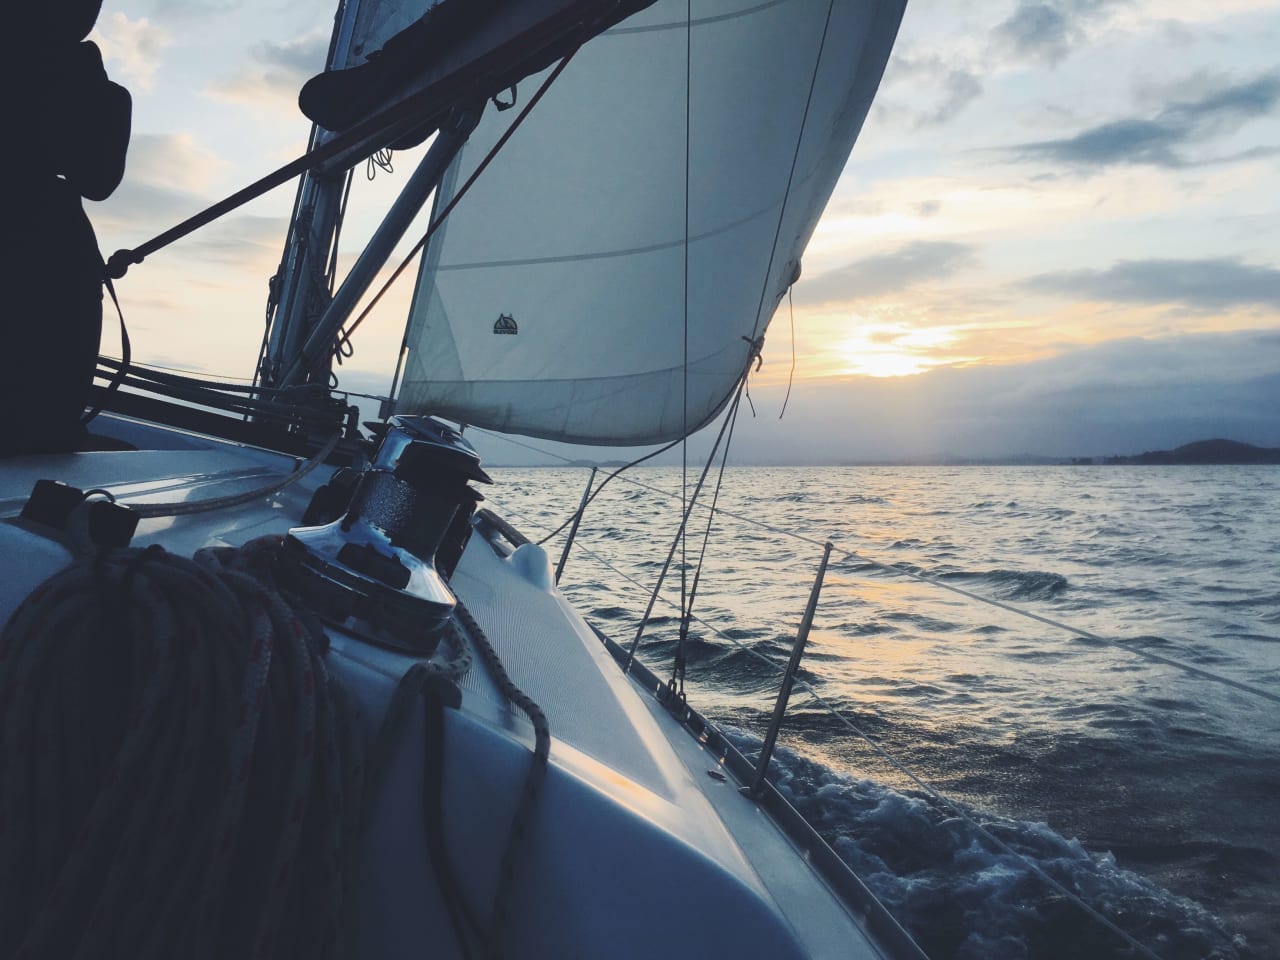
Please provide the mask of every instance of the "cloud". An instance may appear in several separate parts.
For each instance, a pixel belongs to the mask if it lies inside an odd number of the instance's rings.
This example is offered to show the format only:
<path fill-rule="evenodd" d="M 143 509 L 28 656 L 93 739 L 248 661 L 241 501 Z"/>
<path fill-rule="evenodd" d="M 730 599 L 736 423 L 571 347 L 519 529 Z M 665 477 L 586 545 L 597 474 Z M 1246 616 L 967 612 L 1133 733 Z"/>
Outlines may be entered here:
<path fill-rule="evenodd" d="M 194 214 L 209 204 L 208 190 L 227 161 L 203 147 L 191 136 L 186 134 L 166 135 L 134 134 L 130 144 L 124 180 L 107 201 L 90 205 L 89 213 L 105 245 L 135 245 Z"/>
<path fill-rule="evenodd" d="M 130 143 L 126 179 L 131 182 L 166 188 L 172 191 L 184 193 L 198 193 L 207 189 L 213 179 L 229 163 L 217 153 L 204 147 L 190 134 L 155 135 L 151 134 L 135 134 Z"/>
<path fill-rule="evenodd" d="M 945 123 L 959 115 L 963 109 L 978 98 L 983 92 L 982 81 L 974 74 L 964 69 L 953 69 L 948 71 L 942 82 L 942 97 L 931 109 L 923 113 L 916 121 L 917 127 L 933 126 Z"/>
<path fill-rule="evenodd" d="M 328 37 L 320 33 L 314 33 L 294 40 L 278 43 L 261 43 L 252 50 L 248 59 L 234 74 L 210 85 L 206 92 L 214 98 L 274 110 L 282 110 L 299 117 L 296 104 L 299 90 L 310 77 L 324 69 L 329 43 Z"/>
<path fill-rule="evenodd" d="M 247 215 L 235 215 L 216 222 L 180 242 L 183 254 L 200 262 L 235 267 L 251 267 L 258 270 L 263 278 L 262 294 L 265 302 L 266 287 L 265 279 L 275 268 L 279 259 L 288 227 L 288 218 Z"/>
<path fill-rule="evenodd" d="M 221 15 L 246 5 L 244 0 L 156 0 L 156 9 L 172 15 L 191 16 Z"/>
<path fill-rule="evenodd" d="M 1086 26 L 1106 18 L 1110 9 L 1126 0 L 1020 0 L 1013 13 L 994 29 L 996 45 L 1014 56 L 1053 65 L 1058 64 L 1089 37 Z"/>
<path fill-rule="evenodd" d="M 918 56 L 896 56 L 890 60 L 882 86 L 891 91 L 909 92 L 912 101 L 925 100 L 924 104 L 900 102 L 882 105 L 881 113 L 907 123 L 913 130 L 942 125 L 958 116 L 982 95 L 984 88 L 982 80 L 972 69 L 949 62 L 938 55 Z"/>
<path fill-rule="evenodd" d="M 1153 449 L 1170 449 L 1195 440 L 1224 437 L 1264 446 L 1280 446 L 1280 338 L 1274 330 L 1117 340 L 1026 363 L 936 369 L 910 377 L 849 377 L 796 382 L 783 420 L 777 419 L 787 384 L 753 384 L 752 395 L 759 417 L 740 420 L 734 438 L 734 462 L 819 464 L 914 460 L 1002 458 L 1023 455 L 1058 458 L 1131 454 Z M 538 462 L 540 458 L 504 445 L 492 450 L 492 459 L 507 463 Z M 711 430 L 693 437 L 691 456 L 705 455 Z M 634 456 L 630 451 L 593 448 L 589 456 Z M 565 456 L 580 455 L 581 448 L 562 447 Z M 678 462 L 673 453 L 655 462 Z M 490 457 L 484 436 L 476 440 Z"/>
<path fill-rule="evenodd" d="M 227 162 L 188 135 L 161 136 L 140 134 L 132 140 L 124 182 L 106 202 L 90 205 L 89 212 L 107 257 L 118 248 L 135 247 L 208 207 L 215 198 L 212 193 Z M 266 277 L 275 268 L 287 229 L 287 218 L 237 213 L 218 220 L 179 240 L 165 254 L 216 265 L 247 267 Z"/>
<path fill-rule="evenodd" d="M 784 386 L 753 387 L 753 398 L 763 416 L 740 427 L 734 450 L 743 462 L 829 463 L 938 457 L 947 454 L 966 458 L 1003 457 L 1025 454 L 1054 457 L 1130 454 L 1221 436 L 1265 446 L 1280 446 L 1280 339 L 1273 330 L 1116 340 L 1028 363 L 935 369 L 915 376 L 886 378 L 855 377 L 808 383 L 793 393 L 782 424 L 764 412 L 779 409 Z"/>
<path fill-rule="evenodd" d="M 1119 262 L 1105 270 L 1075 270 L 1042 274 L 1021 283 L 1023 289 L 1034 292 L 1064 295 L 1075 299 L 1123 303 L 1178 304 L 1196 310 L 1213 310 L 1245 306 L 1258 306 L 1280 311 L 1280 269 L 1246 263 L 1237 258 L 1210 259 L 1159 259 Z"/>
<path fill-rule="evenodd" d="M 1211 86 L 1192 98 L 1173 100 L 1153 116 L 1123 118 L 1098 125 L 1066 138 L 1022 144 L 1008 150 L 1015 158 L 1028 161 L 1047 160 L 1078 169 L 1097 168 L 1123 164 L 1146 164 L 1170 168 L 1177 168 L 1259 155 L 1256 148 L 1228 158 L 1193 156 L 1189 151 L 1218 136 L 1232 133 L 1250 120 L 1270 114 L 1280 103 L 1280 71 L 1272 71 L 1245 82 L 1211 81 Z"/>
<path fill-rule="evenodd" d="M 155 76 L 160 66 L 164 49 L 172 44 L 172 39 L 167 32 L 144 18 L 133 20 L 123 13 L 113 12 L 105 22 L 100 21 L 91 37 L 101 48 L 104 58 L 125 84 L 147 92 L 153 88 Z"/>
<path fill-rule="evenodd" d="M 795 302 L 807 305 L 860 300 L 899 292 L 907 288 L 950 276 L 976 262 L 975 249 L 967 244 L 949 241 L 914 241 L 892 252 L 869 256 L 821 274 L 811 279 L 802 279 L 795 287 Z"/>

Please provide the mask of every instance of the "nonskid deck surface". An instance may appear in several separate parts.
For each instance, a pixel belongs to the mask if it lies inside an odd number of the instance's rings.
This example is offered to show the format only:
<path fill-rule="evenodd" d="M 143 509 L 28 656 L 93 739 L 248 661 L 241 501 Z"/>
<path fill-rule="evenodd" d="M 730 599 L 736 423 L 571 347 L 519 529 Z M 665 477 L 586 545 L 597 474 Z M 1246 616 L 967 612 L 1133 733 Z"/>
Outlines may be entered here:
<path fill-rule="evenodd" d="M 473 535 L 452 584 L 497 651 L 512 678 L 547 711 L 553 738 L 550 772 L 537 801 L 504 936 L 510 957 L 768 955 L 772 957 L 877 957 L 882 953 L 766 817 L 732 787 L 706 775 L 717 762 L 624 676 L 592 632 L 553 586 L 544 553 L 528 546 L 516 558 Z M 462 681 L 462 708 L 447 713 L 442 796 L 447 843 L 465 897 L 479 917 L 486 918 L 531 751 L 530 725 L 503 698 L 478 659 Z M 457 949 L 426 852 L 422 813 L 424 737 L 420 704 L 406 725 L 375 809 L 361 865 L 360 937 L 363 957 L 417 957 L 427 942 L 443 957 Z M 108 488 L 127 502 L 197 499 L 250 490 L 293 470 L 295 459 L 211 440 L 204 449 L 115 452 L 17 458 L 0 467 L 0 515 L 16 516 L 37 478 L 58 479 L 83 489 Z M 133 545 L 158 544 L 185 555 L 208 544 L 234 545 L 296 526 L 318 476 L 247 508 L 141 523 Z M 415 660 L 332 629 L 331 664 L 361 702 L 370 734 L 377 730 L 397 682 Z M 20 578 L 10 577 L 0 613 L 5 619 L 24 591 L 17 579 L 44 579 L 66 560 L 49 551 Z M 8 527 L 3 535 L 23 539 L 8 555 L 18 557 L 33 534 Z"/>

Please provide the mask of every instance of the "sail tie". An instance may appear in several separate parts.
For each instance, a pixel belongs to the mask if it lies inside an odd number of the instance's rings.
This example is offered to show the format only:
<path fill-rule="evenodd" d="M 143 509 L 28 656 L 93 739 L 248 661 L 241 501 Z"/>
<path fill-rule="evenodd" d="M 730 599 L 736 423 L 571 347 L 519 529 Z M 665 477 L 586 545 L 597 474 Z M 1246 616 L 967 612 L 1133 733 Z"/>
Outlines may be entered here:
<path fill-rule="evenodd" d="M 518 96 L 517 86 L 513 83 L 506 92 L 510 95 L 508 100 L 502 100 L 500 94 L 495 94 L 490 101 L 499 112 L 503 112 L 510 109 L 516 105 Z"/>

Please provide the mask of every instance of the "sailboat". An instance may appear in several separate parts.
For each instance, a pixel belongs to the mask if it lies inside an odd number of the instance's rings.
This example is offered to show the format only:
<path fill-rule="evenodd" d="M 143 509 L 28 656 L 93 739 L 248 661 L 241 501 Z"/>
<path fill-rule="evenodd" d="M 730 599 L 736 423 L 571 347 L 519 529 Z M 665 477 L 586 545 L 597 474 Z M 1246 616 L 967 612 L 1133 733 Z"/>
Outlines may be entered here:
<path fill-rule="evenodd" d="M 237 388 L 116 362 L 94 430 L 108 450 L 11 458 L 0 479 L 4 698 L 0 863 L 7 886 L 0 907 L 0 951 L 17 956 L 707 957 L 922 957 L 911 938 L 768 781 L 768 755 L 746 758 L 675 689 L 581 617 L 560 593 L 548 554 L 481 502 L 489 479 L 462 426 L 582 444 L 652 446 L 680 441 L 733 410 L 775 308 L 801 272 L 801 256 L 872 103 L 903 13 L 904 0 L 632 0 L 444 1 L 437 4 L 347 0 L 338 12 L 327 72 L 303 99 L 319 117 L 307 156 L 268 185 L 303 171 L 254 386 Z M 359 321 L 352 312 L 417 212 L 435 198 L 392 398 L 370 424 L 331 391 L 332 359 Z M 332 283 L 346 172 L 375 151 L 435 137 L 348 277 Z M 111 259 L 116 276 L 211 217 Z"/>

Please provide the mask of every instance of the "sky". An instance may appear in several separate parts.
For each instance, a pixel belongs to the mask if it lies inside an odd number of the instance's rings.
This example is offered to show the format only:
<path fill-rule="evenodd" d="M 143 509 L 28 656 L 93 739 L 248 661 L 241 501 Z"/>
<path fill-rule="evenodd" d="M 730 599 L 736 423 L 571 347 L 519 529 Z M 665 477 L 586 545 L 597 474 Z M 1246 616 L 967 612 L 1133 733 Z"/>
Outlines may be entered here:
<path fill-rule="evenodd" d="M 755 413 L 741 416 L 733 453 L 738 462 L 850 462 L 941 457 L 1090 456 L 1165 448 L 1215 435 L 1280 447 L 1280 59 L 1280 0 L 911 0 L 876 103 L 804 259 L 804 274 L 776 316 L 750 390 Z M 106 0 L 95 34 L 110 74 L 134 95 L 134 133 L 125 182 L 111 199 L 88 207 L 105 253 L 141 242 L 303 152 L 309 128 L 296 107 L 297 89 L 323 65 L 333 11 L 323 0 Z M 250 377 L 263 329 L 267 283 L 279 259 L 293 191 L 287 186 L 143 262 L 118 284 L 138 360 L 228 376 Z M 387 389 L 412 281 L 406 280 L 362 328 L 354 356 L 339 370 L 344 387 L 378 393 Z M 396 173 L 357 178 L 356 206 L 384 210 L 414 157 L 395 157 Z M 497 462 L 543 461 L 523 447 L 481 439 L 481 451 Z M 374 225 L 370 217 L 346 227 L 348 252 Z M 580 451 L 534 442 L 565 456 L 603 456 Z M 118 349 L 109 321 L 103 348 Z"/>

